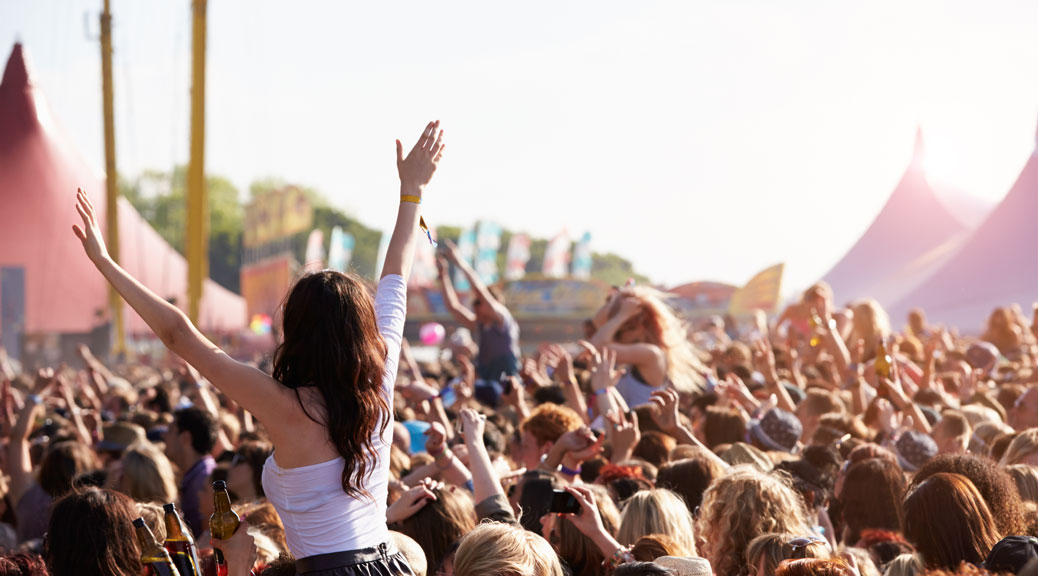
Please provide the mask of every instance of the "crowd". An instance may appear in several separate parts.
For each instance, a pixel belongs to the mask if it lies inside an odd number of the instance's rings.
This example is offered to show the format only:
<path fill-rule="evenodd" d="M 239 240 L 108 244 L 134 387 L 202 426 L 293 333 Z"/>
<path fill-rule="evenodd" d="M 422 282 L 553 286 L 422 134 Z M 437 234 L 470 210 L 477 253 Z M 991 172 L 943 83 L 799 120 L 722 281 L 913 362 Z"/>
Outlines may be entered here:
<path fill-rule="evenodd" d="M 285 299 L 279 347 L 267 362 L 239 363 L 206 340 L 176 308 L 147 291 L 108 258 L 86 194 L 76 196 L 83 226 L 75 228 L 89 258 L 170 349 L 170 360 L 154 365 L 103 362 L 83 346 L 74 364 L 30 370 L 0 356 L 4 447 L 0 488 L 0 575 L 133 576 L 146 573 L 132 521 L 141 516 L 160 542 L 166 537 L 162 505 L 175 502 L 200 549 L 200 574 L 251 574 L 523 576 L 597 575 L 828 576 L 1038 574 L 1038 321 L 1011 307 L 994 311 L 981 338 L 962 337 L 913 312 L 901 331 L 874 300 L 839 307 L 826 284 L 815 285 L 777 319 L 713 319 L 698 327 L 681 320 L 658 290 L 632 284 L 615 288 L 599 311 L 584 323 L 585 340 L 541 345 L 522 353 L 519 328 L 497 288 L 485 285 L 448 241 L 441 252 L 440 283 L 456 325 L 433 361 L 418 362 L 402 337 L 408 274 L 420 223 L 419 204 L 444 150 L 438 123 L 431 123 L 407 157 L 397 142 L 402 204 L 378 288 L 352 276 L 323 270 L 300 278 Z M 225 482 L 242 525 L 230 538 L 213 539 L 208 525 L 218 481 Z M 449 281 L 452 266 L 468 277 L 472 295 L 466 303 Z"/>

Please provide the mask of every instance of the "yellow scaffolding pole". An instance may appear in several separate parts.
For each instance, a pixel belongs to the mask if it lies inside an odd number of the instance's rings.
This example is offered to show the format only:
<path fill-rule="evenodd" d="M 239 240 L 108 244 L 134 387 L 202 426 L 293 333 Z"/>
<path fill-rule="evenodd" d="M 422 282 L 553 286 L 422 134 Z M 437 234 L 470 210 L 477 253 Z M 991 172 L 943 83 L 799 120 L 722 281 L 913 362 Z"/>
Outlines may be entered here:
<path fill-rule="evenodd" d="M 106 193 L 106 222 L 107 246 L 109 254 L 114 261 L 119 261 L 118 188 L 115 147 L 114 112 L 114 98 L 112 64 L 111 17 L 109 0 L 104 0 L 104 9 L 100 18 L 103 89 L 103 106 L 105 149 Z M 123 317 L 123 304 L 119 295 L 113 287 L 109 286 L 109 298 L 110 318 L 115 330 L 112 354 L 124 354 L 126 350 Z"/>
<path fill-rule="evenodd" d="M 193 0 L 193 59 L 192 72 L 190 154 L 187 183 L 187 229 L 186 240 L 188 267 L 188 314 L 192 322 L 198 324 L 204 279 L 208 276 L 208 205 L 204 166 L 205 106 L 205 65 L 207 0 Z"/>

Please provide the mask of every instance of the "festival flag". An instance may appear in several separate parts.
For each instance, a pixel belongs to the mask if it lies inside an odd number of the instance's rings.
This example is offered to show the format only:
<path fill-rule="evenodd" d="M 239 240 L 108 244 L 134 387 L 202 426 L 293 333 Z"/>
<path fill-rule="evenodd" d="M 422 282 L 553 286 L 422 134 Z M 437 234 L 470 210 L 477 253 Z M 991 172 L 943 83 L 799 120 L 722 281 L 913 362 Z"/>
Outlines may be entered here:
<path fill-rule="evenodd" d="M 571 273 L 574 278 L 583 279 L 589 279 L 591 275 L 592 265 L 592 255 L 590 245 L 591 237 L 590 232 L 585 232 L 573 250 L 573 257 Z"/>
<path fill-rule="evenodd" d="M 519 280 L 523 278 L 525 274 L 526 265 L 530 258 L 530 237 L 524 234 L 516 234 L 511 237 L 507 253 L 506 262 L 505 279 L 511 281 Z"/>
<path fill-rule="evenodd" d="M 729 305 L 729 313 L 733 316 L 745 316 L 753 314 L 755 310 L 761 310 L 769 314 L 777 313 L 780 302 L 781 287 L 784 268 L 784 264 L 778 264 L 762 271 L 753 277 L 748 283 L 733 294 Z"/>
<path fill-rule="evenodd" d="M 314 228 L 309 235 L 304 256 L 304 272 L 313 272 L 318 271 L 324 268 L 324 263 L 323 232 L 319 229 Z"/>
<path fill-rule="evenodd" d="M 489 221 L 482 221 L 478 224 L 476 236 L 476 248 L 475 269 L 483 283 L 488 285 L 495 284 L 498 280 L 497 254 L 500 248 L 501 227 Z"/>
<path fill-rule="evenodd" d="M 550 278 L 562 278 L 566 276 L 569 268 L 570 248 L 571 242 L 566 231 L 564 230 L 549 242 L 545 252 L 543 266 L 543 275 Z"/>
<path fill-rule="evenodd" d="M 470 228 L 463 231 L 459 237 L 457 245 L 458 251 L 462 260 L 468 264 L 472 264 L 474 259 L 476 246 L 476 234 L 475 230 Z M 471 288 L 468 280 L 461 271 L 456 269 L 453 280 L 454 288 L 459 292 L 468 292 Z"/>
<path fill-rule="evenodd" d="M 376 270 L 375 279 L 377 283 L 381 277 L 385 260 L 391 238 L 391 234 L 383 233 L 381 235 L 377 253 L 375 267 L 376 265 Z"/>
<path fill-rule="evenodd" d="M 344 232 L 338 225 L 332 229 L 330 238 L 328 256 L 328 268 L 342 272 L 346 272 L 351 260 L 355 242 L 354 238 L 351 234 Z"/>
<path fill-rule="evenodd" d="M 438 271 L 436 265 L 436 249 L 434 243 L 423 241 L 416 242 L 415 254 L 412 267 L 411 274 L 408 285 L 413 288 L 424 288 L 432 286 L 438 280 Z"/>

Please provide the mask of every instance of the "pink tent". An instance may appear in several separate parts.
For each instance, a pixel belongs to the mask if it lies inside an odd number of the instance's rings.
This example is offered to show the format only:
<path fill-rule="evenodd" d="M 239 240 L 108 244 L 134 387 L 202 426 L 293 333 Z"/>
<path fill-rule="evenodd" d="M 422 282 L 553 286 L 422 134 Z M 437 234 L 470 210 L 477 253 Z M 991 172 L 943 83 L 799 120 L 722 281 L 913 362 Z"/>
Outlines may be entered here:
<path fill-rule="evenodd" d="M 916 289 L 904 296 L 892 309 L 893 318 L 903 318 L 912 307 L 924 307 L 930 320 L 957 327 L 966 332 L 980 332 L 993 308 L 1018 303 L 1028 312 L 1032 302 L 1038 301 L 1038 227 L 1035 222 L 1038 211 L 1038 147 L 1024 166 L 1016 182 L 1006 196 L 957 253 Z"/>
<path fill-rule="evenodd" d="M 34 85 L 20 44 L 15 44 L 0 84 L 0 245 L 0 320 L 5 338 L 13 334 L 85 333 L 99 325 L 98 312 L 107 309 L 107 284 L 86 258 L 70 227 L 79 220 L 74 208 L 76 187 L 89 190 L 103 222 L 105 216 L 104 177 L 91 169 L 67 142 L 53 118 L 41 92 Z M 186 261 L 153 230 L 126 200 L 120 197 L 119 212 L 121 264 L 162 298 L 174 299 L 179 306 L 186 307 Z M 205 283 L 200 324 L 205 331 L 226 331 L 242 329 L 246 323 L 244 301 L 240 297 L 210 281 Z M 131 333 L 148 334 L 147 326 L 127 307 L 127 326 Z"/>
<path fill-rule="evenodd" d="M 864 297 L 874 298 L 884 305 L 890 305 L 922 282 L 955 252 L 968 235 L 968 227 L 951 213 L 939 199 L 940 195 L 927 180 L 923 167 L 924 148 L 921 130 L 917 134 L 912 160 L 887 202 L 868 229 L 851 249 L 823 278 L 832 286 L 837 306 Z"/>

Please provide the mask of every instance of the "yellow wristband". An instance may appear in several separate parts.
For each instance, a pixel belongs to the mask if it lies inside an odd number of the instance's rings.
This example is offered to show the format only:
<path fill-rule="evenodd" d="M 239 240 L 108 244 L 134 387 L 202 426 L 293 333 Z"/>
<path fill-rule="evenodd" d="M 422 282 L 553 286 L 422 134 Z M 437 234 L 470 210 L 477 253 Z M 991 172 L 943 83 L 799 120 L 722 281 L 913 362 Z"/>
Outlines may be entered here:
<path fill-rule="evenodd" d="M 401 195 L 400 200 L 403 203 L 410 203 L 421 204 L 421 197 L 413 195 Z"/>

